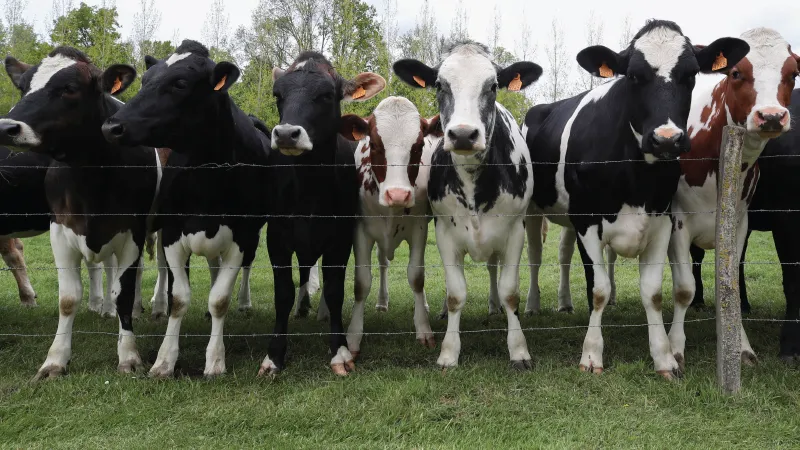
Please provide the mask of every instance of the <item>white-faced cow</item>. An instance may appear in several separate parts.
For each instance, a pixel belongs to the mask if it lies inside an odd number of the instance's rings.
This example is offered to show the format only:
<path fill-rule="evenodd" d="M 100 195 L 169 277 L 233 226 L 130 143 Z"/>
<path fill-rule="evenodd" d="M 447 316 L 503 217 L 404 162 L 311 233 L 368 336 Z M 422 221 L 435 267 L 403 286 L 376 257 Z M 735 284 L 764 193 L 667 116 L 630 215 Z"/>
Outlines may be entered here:
<path fill-rule="evenodd" d="M 71 355 L 72 326 L 82 295 L 80 264 L 82 259 L 96 263 L 116 260 L 111 292 L 119 316 L 118 367 L 122 373 L 142 369 L 142 362 L 136 348 L 132 322 L 137 273 L 148 230 L 147 222 L 155 203 L 161 172 L 154 148 L 122 147 L 107 143 L 101 132 L 102 123 L 120 107 L 121 103 L 111 97 L 124 91 L 135 78 L 136 71 L 128 65 L 113 65 L 103 72 L 93 66 L 85 55 L 72 48 L 58 47 L 36 67 L 16 66 L 15 84 L 23 91 L 23 97 L 6 118 L 0 120 L 0 143 L 12 148 L 46 154 L 55 160 L 45 177 L 45 190 L 51 212 L 50 235 L 59 282 L 59 321 L 57 333 L 46 360 L 37 374 L 37 379 L 64 374 Z M 109 166 L 100 171 L 96 166 Z"/>
<path fill-rule="evenodd" d="M 587 280 L 587 293 L 591 314 L 580 363 L 580 370 L 597 373 L 604 371 L 601 315 L 611 295 L 611 285 L 603 258 L 603 250 L 607 245 L 624 257 L 638 257 L 640 262 L 640 294 L 648 317 L 650 350 L 657 372 L 668 378 L 680 375 L 680 368 L 671 349 L 661 314 L 661 287 L 671 228 L 670 207 L 680 174 L 678 155 L 689 150 L 689 139 L 685 131 L 695 79 L 698 72 L 724 71 L 736 64 L 748 51 L 748 45 L 739 39 L 722 38 L 703 48 L 694 47 L 676 24 L 668 21 L 653 20 L 648 22 L 636 35 L 628 48 L 619 53 L 602 46 L 589 47 L 579 53 L 577 59 L 584 69 L 597 76 L 618 77 L 586 93 L 549 105 L 538 105 L 529 111 L 524 126 L 534 162 L 534 175 L 537 180 L 533 198 L 535 212 L 547 214 L 552 221 L 576 231 Z M 529 233 L 538 231 L 536 227 L 528 227 Z"/>
<path fill-rule="evenodd" d="M 528 149 L 513 116 L 496 101 L 497 89 L 519 90 L 530 85 L 541 75 L 542 69 L 532 62 L 518 62 L 502 69 L 492 62 L 485 46 L 471 42 L 456 44 L 446 52 L 440 65 L 432 68 L 417 60 L 401 60 L 394 64 L 394 72 L 410 86 L 435 88 L 444 136 L 433 153 L 428 191 L 436 223 L 437 243 L 444 267 L 447 291 L 448 325 L 438 362 L 441 367 L 457 366 L 461 347 L 459 331 L 460 316 L 467 297 L 467 286 L 463 267 L 465 254 L 469 254 L 475 262 L 497 261 L 500 267 L 498 294 L 506 312 L 508 323 L 508 348 L 513 366 L 520 369 L 531 368 L 531 359 L 517 313 L 519 298 L 519 264 L 525 237 L 523 218 L 531 197 L 534 182 Z"/>
<path fill-rule="evenodd" d="M 428 318 L 428 306 L 424 289 L 424 255 L 427 241 L 429 201 L 427 189 L 432 151 L 438 140 L 426 140 L 427 135 L 441 136 L 438 116 L 429 121 L 421 117 L 416 107 L 407 99 L 400 97 L 388 97 L 382 101 L 367 119 L 351 115 L 343 116 L 341 134 L 351 140 L 360 141 L 355 156 L 360 186 L 360 202 L 362 218 L 358 220 L 354 243 L 355 266 L 354 303 L 351 321 L 347 334 L 348 347 L 354 358 L 359 354 L 363 330 L 364 303 L 369 295 L 372 282 L 371 263 L 373 247 L 377 244 L 381 266 L 380 289 L 376 309 L 388 311 L 388 283 L 386 273 L 389 262 L 393 260 L 397 248 L 405 241 L 409 246 L 409 258 L 407 270 L 408 282 L 414 294 L 414 321 L 417 341 L 431 348 L 435 347 L 435 341 Z"/>
<path fill-rule="evenodd" d="M 169 269 L 171 291 L 169 297 L 169 318 L 166 335 L 150 374 L 157 377 L 167 377 L 173 374 L 178 355 L 180 327 L 191 301 L 188 262 L 193 253 L 213 260 L 222 258 L 209 295 L 208 309 L 211 316 L 211 335 L 207 349 L 204 373 L 208 377 L 222 374 L 226 371 L 223 327 L 235 281 L 241 267 L 250 265 L 255 257 L 260 231 L 265 222 L 267 191 L 264 187 L 264 169 L 269 153 L 269 139 L 264 125 L 255 122 L 237 107 L 227 92 L 240 76 L 240 70 L 230 62 L 216 63 L 210 59 L 208 50 L 197 42 L 186 40 L 165 60 L 146 57 L 147 70 L 142 79 L 142 90 L 102 126 L 108 141 L 128 144 L 143 144 L 172 148 L 164 181 L 155 228 L 161 230 L 161 243 Z M 198 170 L 205 165 L 231 165 L 224 169 Z"/>
<path fill-rule="evenodd" d="M 724 78 L 715 85 L 695 90 L 688 124 L 692 150 L 681 158 L 681 177 L 673 203 L 674 224 L 669 249 L 669 257 L 672 267 L 675 306 L 674 323 L 669 335 L 671 348 L 679 363 L 683 364 L 685 344 L 683 324 L 686 312 L 695 294 L 695 281 L 692 272 L 690 249 L 691 244 L 703 249 L 714 249 L 716 241 L 716 213 L 717 197 L 717 172 L 724 125 L 738 125 L 746 128 L 740 177 L 737 236 L 740 256 L 746 241 L 748 226 L 748 205 L 752 201 L 759 178 L 758 158 L 770 139 L 777 137 L 790 129 L 791 116 L 788 109 L 798 70 L 798 56 L 792 53 L 788 44 L 778 32 L 760 27 L 746 32 L 740 37 L 751 46 L 748 55 L 730 68 Z M 742 326 L 742 361 L 754 364 L 756 357 Z"/>
<path fill-rule="evenodd" d="M 353 358 L 347 347 L 341 316 L 346 270 L 350 256 L 359 208 L 359 188 L 354 156 L 356 145 L 340 135 L 342 101 L 364 101 L 378 94 L 385 86 L 385 80 L 375 73 L 361 73 L 352 80 L 343 79 L 324 56 L 315 52 L 304 52 L 285 70 L 276 68 L 273 72 L 274 86 L 273 90 L 281 120 L 272 130 L 272 147 L 270 175 L 271 208 L 268 224 L 267 243 L 274 279 L 276 320 L 273 337 L 259 371 L 260 375 L 274 375 L 285 367 L 287 345 L 288 319 L 295 300 L 295 289 L 292 277 L 292 255 L 296 255 L 301 271 L 300 283 L 303 287 L 308 281 L 309 270 L 322 256 L 323 296 L 330 313 L 330 350 L 333 355 L 330 365 L 335 374 L 344 375 L 355 368 Z"/>

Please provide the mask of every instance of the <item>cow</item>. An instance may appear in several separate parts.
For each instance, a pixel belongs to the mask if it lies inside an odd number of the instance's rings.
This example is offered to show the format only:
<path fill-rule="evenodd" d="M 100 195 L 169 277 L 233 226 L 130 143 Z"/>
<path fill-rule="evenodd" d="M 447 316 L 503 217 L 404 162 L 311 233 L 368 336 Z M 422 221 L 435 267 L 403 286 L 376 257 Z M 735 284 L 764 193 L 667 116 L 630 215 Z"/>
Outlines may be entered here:
<path fill-rule="evenodd" d="M 354 155 L 356 145 L 339 134 L 342 122 L 341 102 L 365 101 L 380 93 L 385 86 L 385 80 L 377 74 L 365 71 L 350 80 L 343 78 L 323 55 L 309 50 L 300 54 L 286 70 L 275 68 L 273 72 L 273 91 L 281 121 L 272 131 L 269 183 L 271 192 L 267 239 L 268 252 L 273 269 L 276 318 L 273 336 L 258 374 L 274 376 L 285 368 L 287 345 L 288 319 L 295 300 L 295 288 L 292 276 L 292 255 L 296 255 L 301 274 L 300 287 L 307 285 L 310 268 L 322 257 L 323 297 L 330 314 L 330 350 L 333 355 L 329 365 L 335 374 L 345 376 L 356 367 L 352 356 L 348 349 L 341 317 L 346 270 L 352 248 L 359 208 L 359 187 Z"/>
<path fill-rule="evenodd" d="M 255 258 L 260 232 L 266 221 L 267 191 L 264 187 L 264 169 L 269 153 L 269 137 L 263 124 L 254 121 L 238 108 L 227 91 L 240 77 L 240 70 L 230 62 L 215 62 L 210 59 L 208 49 L 198 42 L 185 39 L 169 57 L 160 60 L 147 55 L 145 60 L 147 69 L 142 79 L 142 89 L 102 125 L 103 133 L 108 141 L 128 145 L 148 145 L 171 148 L 154 228 L 160 230 L 160 243 L 168 266 L 171 289 L 169 297 L 169 316 L 166 334 L 150 372 L 151 377 L 172 377 L 178 356 L 180 327 L 191 301 L 188 262 L 192 254 L 221 260 L 209 294 L 208 309 L 211 316 L 211 334 L 207 348 L 204 375 L 211 378 L 226 372 L 223 328 L 235 281 L 241 267 L 249 267 Z M 212 170 L 199 170 L 207 166 L 218 167 Z"/>
<path fill-rule="evenodd" d="M 125 373 L 141 370 L 143 365 L 136 347 L 132 324 L 137 274 L 148 230 L 148 219 L 156 200 L 161 171 L 154 148 L 116 146 L 106 142 L 101 132 L 102 123 L 122 105 L 111 96 L 121 94 L 135 79 L 137 71 L 128 65 L 116 64 L 101 72 L 81 51 L 68 47 L 57 47 L 35 67 L 16 61 L 6 61 L 6 67 L 23 96 L 6 118 L 0 119 L 0 143 L 16 151 L 30 151 L 47 155 L 54 160 L 45 177 L 44 186 L 50 212 L 50 238 L 59 281 L 59 327 L 47 357 L 34 379 L 52 378 L 65 374 L 72 350 L 72 325 L 82 298 L 80 264 L 82 259 L 95 263 L 106 261 L 114 266 L 111 293 L 119 317 L 118 370 Z"/>
<path fill-rule="evenodd" d="M 519 266 L 525 235 L 523 220 L 533 191 L 534 181 L 529 151 L 513 116 L 496 99 L 498 88 L 518 91 L 531 85 L 542 73 L 541 66 L 522 60 L 502 69 L 492 61 L 485 46 L 471 41 L 455 42 L 444 54 L 441 63 L 434 69 L 414 59 L 398 60 L 393 67 L 398 77 L 414 88 L 435 88 L 443 136 L 432 156 L 428 193 L 435 220 L 437 244 L 444 268 L 447 293 L 448 324 L 437 365 L 444 369 L 457 366 L 461 347 L 459 332 L 461 313 L 467 298 L 467 286 L 463 267 L 465 254 L 469 254 L 474 261 L 499 266 L 498 295 L 507 315 L 508 327 L 508 347 L 512 366 L 518 369 L 528 369 L 533 366 L 517 313 L 519 301 Z"/>
<path fill-rule="evenodd" d="M 685 338 L 683 324 L 687 310 L 695 294 L 695 281 L 692 271 L 690 248 L 693 244 L 702 249 L 714 249 L 716 241 L 717 174 L 723 130 L 726 125 L 737 125 L 746 128 L 741 166 L 737 213 L 737 250 L 741 256 L 746 239 L 748 227 L 748 205 L 752 200 L 760 177 L 757 159 L 771 138 L 778 137 L 790 129 L 791 116 L 788 108 L 798 69 L 798 57 L 791 52 L 788 44 L 778 32 L 763 27 L 744 32 L 741 38 L 749 44 L 750 52 L 736 64 L 730 67 L 723 79 L 715 85 L 695 90 L 688 123 L 691 151 L 681 156 L 681 176 L 673 202 L 674 225 L 669 246 L 669 258 L 672 269 L 675 306 L 673 325 L 669 333 L 670 344 L 677 360 L 682 365 L 684 360 Z M 753 364 L 758 360 L 741 325 L 741 358 L 744 363 Z"/>
<path fill-rule="evenodd" d="M 360 206 L 362 216 L 357 223 L 353 248 L 355 259 L 354 306 L 347 334 L 348 349 L 354 358 L 358 358 L 363 331 L 364 302 L 369 295 L 372 282 L 371 262 L 373 249 L 377 243 L 380 266 L 380 288 L 376 310 L 388 311 L 388 290 L 387 271 L 389 262 L 393 260 L 397 248 L 405 241 L 409 246 L 409 258 L 407 270 L 408 282 L 414 294 L 414 321 L 417 341 L 430 348 L 435 348 L 435 340 L 429 323 L 427 302 L 424 287 L 424 255 L 427 242 L 429 205 L 427 189 L 432 151 L 441 135 L 438 116 L 430 120 L 421 117 L 416 107 L 408 99 L 401 97 L 389 97 L 381 101 L 369 117 L 363 118 L 356 115 L 345 115 L 341 121 L 341 134 L 347 139 L 360 142 L 354 156 L 358 173 Z"/>
<path fill-rule="evenodd" d="M 670 207 L 680 176 L 679 155 L 689 150 L 689 140 L 686 131 L 692 92 L 698 72 L 722 72 L 735 65 L 749 50 L 747 43 L 736 38 L 721 38 L 705 47 L 694 47 L 675 22 L 651 19 L 637 32 L 629 46 L 619 54 L 603 46 L 590 46 L 577 54 L 579 66 L 594 75 L 613 79 L 585 93 L 548 105 L 537 105 L 528 112 L 523 128 L 533 159 L 535 184 L 531 214 L 544 215 L 575 233 L 587 280 L 587 297 L 591 313 L 579 367 L 583 371 L 598 374 L 604 371 L 601 323 L 603 311 L 611 295 L 611 286 L 602 251 L 607 245 L 619 256 L 639 258 L 641 298 L 648 317 L 650 350 L 657 372 L 669 380 L 681 375 L 681 368 L 671 350 L 661 314 L 663 267 L 666 259 L 671 229 Z M 529 241 L 536 242 L 538 227 L 528 225 Z"/>

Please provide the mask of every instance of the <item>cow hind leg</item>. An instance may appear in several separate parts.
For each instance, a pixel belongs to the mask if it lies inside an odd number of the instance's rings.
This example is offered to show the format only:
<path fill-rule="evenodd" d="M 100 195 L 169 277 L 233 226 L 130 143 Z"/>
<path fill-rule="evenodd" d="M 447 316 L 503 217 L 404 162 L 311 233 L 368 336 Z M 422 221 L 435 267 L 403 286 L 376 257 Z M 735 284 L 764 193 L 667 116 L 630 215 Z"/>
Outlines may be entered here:
<path fill-rule="evenodd" d="M 606 250 L 608 273 L 611 287 L 611 291 L 610 298 L 608 304 L 610 306 L 616 305 L 616 301 L 617 291 L 615 279 L 615 264 L 618 256 L 614 250 L 610 246 L 606 246 Z"/>
<path fill-rule="evenodd" d="M 783 279 L 783 286 L 786 302 L 785 322 L 783 323 L 780 334 L 779 357 L 785 362 L 791 364 L 800 364 L 800 265 L 800 242 L 797 238 L 798 220 L 800 216 L 796 213 L 792 213 L 787 219 L 775 225 L 773 232 L 773 238 L 781 264 Z"/>
<path fill-rule="evenodd" d="M 238 310 L 241 312 L 245 312 L 252 309 L 250 281 L 252 260 L 244 263 L 244 267 L 242 269 L 242 274 L 240 286 L 238 294 Z"/>
<path fill-rule="evenodd" d="M 161 345 L 155 362 L 150 371 L 150 376 L 158 378 L 165 378 L 173 375 L 179 352 L 179 339 L 181 324 L 191 302 L 191 288 L 189 280 L 189 273 L 188 262 L 190 254 L 179 241 L 164 249 L 169 268 L 171 284 L 169 298 L 169 316 L 166 333 Z"/>
<path fill-rule="evenodd" d="M 372 283 L 371 262 L 371 255 L 374 241 L 368 237 L 360 225 L 355 234 L 354 248 L 355 260 L 354 301 L 351 317 L 351 321 L 348 327 L 346 340 L 347 338 L 348 348 L 353 358 L 358 358 L 360 351 L 360 346 L 363 335 L 364 316 L 365 302 L 369 295 Z"/>
<path fill-rule="evenodd" d="M 0 238 L 0 253 L 9 269 L 11 270 L 17 284 L 21 304 L 26 307 L 33 307 L 37 306 L 36 299 L 36 294 L 30 282 L 24 257 L 24 246 L 21 240 L 16 238 Z"/>
<path fill-rule="evenodd" d="M 410 250 L 409 263 L 407 269 L 407 278 L 415 299 L 414 314 L 414 322 L 416 333 L 416 338 L 419 343 L 429 348 L 435 348 L 436 344 L 429 320 L 429 310 L 424 287 L 425 283 L 425 260 L 424 260 L 427 237 L 427 226 L 423 223 L 419 229 L 414 232 L 409 243 Z"/>
<path fill-rule="evenodd" d="M 521 370 L 530 369 L 533 365 L 524 334 L 521 329 L 518 312 L 520 295 L 519 290 L 519 264 L 525 237 L 522 222 L 521 222 L 511 230 L 506 249 L 502 257 L 503 263 L 499 285 L 499 294 L 506 313 L 508 324 L 508 330 L 507 341 L 511 364 L 516 369 Z"/>
<path fill-rule="evenodd" d="M 378 248 L 378 257 L 380 269 L 380 283 L 377 302 L 375 307 L 377 312 L 387 312 L 389 307 L 388 276 L 389 261 L 385 252 L 381 250 L 380 245 Z"/>
<path fill-rule="evenodd" d="M 543 242 L 543 227 L 546 222 L 541 215 L 537 215 L 533 216 L 529 210 L 529 215 L 525 220 L 525 228 L 528 240 L 529 285 L 525 311 L 527 315 L 539 314 L 541 307 L 541 303 L 539 281 L 539 274 L 542 262 Z"/>
<path fill-rule="evenodd" d="M 692 272 L 695 283 L 695 290 L 693 299 L 691 303 L 691 306 L 697 309 L 704 309 L 706 308 L 704 296 L 704 287 L 702 277 L 702 267 L 705 254 L 705 250 L 691 243 L 690 251 L 692 266 Z"/>
<path fill-rule="evenodd" d="M 558 311 L 572 313 L 574 310 L 571 294 L 570 277 L 571 263 L 577 238 L 575 230 L 565 227 L 561 231 L 559 247 L 559 275 L 558 304 Z"/>
<path fill-rule="evenodd" d="M 119 319 L 119 334 L 117 347 L 119 360 L 118 371 L 122 373 L 142 372 L 144 368 L 141 358 L 136 347 L 135 338 L 132 327 L 137 279 L 141 260 L 141 247 L 133 244 L 126 246 L 126 251 L 137 254 L 132 264 L 125 264 L 129 261 L 123 261 L 119 257 L 120 267 L 116 272 L 119 276 L 114 280 L 110 294 L 114 298 Z"/>
<path fill-rule="evenodd" d="M 601 327 L 603 311 L 610 297 L 610 283 L 603 259 L 603 245 L 599 238 L 597 226 L 590 226 L 585 235 L 580 237 L 579 248 L 587 277 L 587 293 L 590 297 L 590 315 L 588 329 L 584 340 L 582 354 L 579 367 L 581 371 L 597 374 L 603 373 L 604 367 L 603 355 L 604 345 Z"/>
<path fill-rule="evenodd" d="M 671 234 L 668 252 L 673 282 L 673 293 L 674 307 L 673 322 L 670 328 L 669 335 L 670 344 L 673 355 L 681 370 L 685 368 L 685 343 L 686 339 L 684 325 L 686 314 L 696 294 L 695 289 L 696 284 L 693 272 L 692 257 L 690 252 L 691 240 L 687 226 L 680 229 L 675 229 Z"/>
<path fill-rule="evenodd" d="M 498 289 L 498 259 L 496 255 L 492 255 L 487 262 L 487 267 L 489 275 L 490 284 L 489 289 L 490 289 L 488 303 L 488 314 L 491 315 L 499 314 L 502 309 L 499 298 Z"/>
<path fill-rule="evenodd" d="M 300 265 L 299 270 L 300 286 L 297 293 L 297 297 L 294 315 L 295 318 L 303 318 L 307 317 L 311 308 L 310 294 L 308 292 L 308 282 L 312 268 L 306 267 Z M 320 305 L 323 304 L 321 300 Z"/>
<path fill-rule="evenodd" d="M 116 302 L 111 292 L 116 273 L 118 269 L 118 258 L 113 254 L 103 262 L 106 279 L 106 286 L 101 315 L 103 317 L 116 317 L 117 313 Z"/>
<path fill-rule="evenodd" d="M 158 274 L 153 296 L 151 299 L 151 320 L 157 320 L 168 317 L 167 316 L 169 281 L 170 276 L 169 269 L 164 250 L 163 244 L 162 231 L 157 232 L 156 253 L 156 261 Z"/>
<path fill-rule="evenodd" d="M 139 319 L 144 311 L 142 296 L 142 291 L 141 287 L 144 268 L 144 258 L 140 258 L 138 263 L 136 272 L 135 289 L 133 309 L 133 319 Z"/>
<path fill-rule="evenodd" d="M 104 294 L 103 273 L 103 268 L 101 264 L 87 261 L 86 262 L 89 278 L 89 294 L 88 309 L 91 311 L 102 315 L 105 293 Z"/>

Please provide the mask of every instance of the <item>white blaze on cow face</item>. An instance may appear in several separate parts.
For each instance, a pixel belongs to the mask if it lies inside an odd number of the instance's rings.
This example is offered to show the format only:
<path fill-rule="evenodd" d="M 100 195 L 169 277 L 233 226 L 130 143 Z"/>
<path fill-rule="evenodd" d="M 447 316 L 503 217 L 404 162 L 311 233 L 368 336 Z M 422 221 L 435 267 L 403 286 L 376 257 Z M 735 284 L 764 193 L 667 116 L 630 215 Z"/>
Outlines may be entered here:
<path fill-rule="evenodd" d="M 30 88 L 24 95 L 28 95 L 44 88 L 54 75 L 63 69 L 76 64 L 76 61 L 70 58 L 60 54 L 45 58 L 39 66 L 31 79 Z"/>
<path fill-rule="evenodd" d="M 385 179 L 379 182 L 379 201 L 382 206 L 410 208 L 415 205 L 415 190 L 414 186 L 409 178 L 408 167 L 411 162 L 412 148 L 419 141 L 421 133 L 419 113 L 415 106 L 407 99 L 400 97 L 389 97 L 380 103 L 373 113 L 376 131 L 380 138 L 380 143 L 372 142 L 371 145 L 382 145 L 386 163 Z M 372 161 L 374 167 L 376 161 Z"/>
<path fill-rule="evenodd" d="M 190 51 L 182 54 L 175 53 L 170 56 L 165 62 L 167 66 L 170 66 L 180 61 L 185 59 L 191 55 Z"/>
<path fill-rule="evenodd" d="M 658 76 L 662 77 L 667 81 L 671 81 L 672 71 L 679 61 L 680 56 L 687 50 L 687 40 L 682 34 L 674 30 L 664 27 L 658 27 L 638 38 L 634 44 L 634 48 L 642 53 L 646 61 L 654 70 Z"/>
<path fill-rule="evenodd" d="M 437 95 L 439 99 L 441 116 L 444 127 L 444 150 L 467 154 L 485 150 L 494 121 L 495 94 L 497 79 L 496 69 L 484 51 L 476 45 L 467 44 L 459 46 L 443 60 L 438 72 L 439 90 Z"/>

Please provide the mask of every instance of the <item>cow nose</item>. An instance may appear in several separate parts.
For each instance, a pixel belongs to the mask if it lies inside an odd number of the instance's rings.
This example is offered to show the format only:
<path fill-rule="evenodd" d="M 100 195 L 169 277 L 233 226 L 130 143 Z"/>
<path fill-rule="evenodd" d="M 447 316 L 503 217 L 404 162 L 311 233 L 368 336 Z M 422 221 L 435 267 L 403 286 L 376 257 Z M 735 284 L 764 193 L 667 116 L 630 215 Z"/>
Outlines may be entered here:
<path fill-rule="evenodd" d="M 789 115 L 787 110 L 783 108 L 768 107 L 757 111 L 755 115 L 754 120 L 760 131 L 767 132 L 780 132 L 789 123 Z"/>
<path fill-rule="evenodd" d="M 302 133 L 302 127 L 290 125 L 278 125 L 273 130 L 273 139 L 276 145 L 281 148 L 296 148 Z"/>
<path fill-rule="evenodd" d="M 476 127 L 465 125 L 458 125 L 448 129 L 447 134 L 448 139 L 451 141 L 454 150 L 473 150 L 476 142 L 480 136 L 480 132 Z"/>
<path fill-rule="evenodd" d="M 405 207 L 409 205 L 411 200 L 411 191 L 404 189 L 395 188 L 387 190 L 385 195 L 386 199 L 387 206 L 401 206 Z"/>
<path fill-rule="evenodd" d="M 0 135 L 1 135 L 13 138 L 19 136 L 22 129 L 20 123 L 0 123 Z"/>
<path fill-rule="evenodd" d="M 101 129 L 104 136 L 107 141 L 111 142 L 115 142 L 119 140 L 125 133 L 125 126 L 121 123 L 109 120 L 102 125 Z"/>
<path fill-rule="evenodd" d="M 684 134 L 682 130 L 675 128 L 658 128 L 650 135 L 650 144 L 652 149 L 652 153 L 658 156 L 663 156 L 672 155 L 682 150 L 685 150 L 682 145 L 684 138 Z"/>

